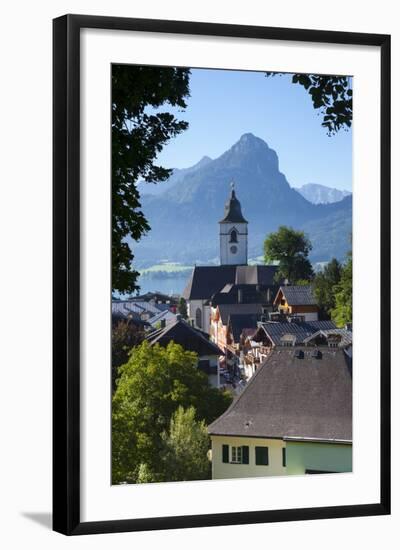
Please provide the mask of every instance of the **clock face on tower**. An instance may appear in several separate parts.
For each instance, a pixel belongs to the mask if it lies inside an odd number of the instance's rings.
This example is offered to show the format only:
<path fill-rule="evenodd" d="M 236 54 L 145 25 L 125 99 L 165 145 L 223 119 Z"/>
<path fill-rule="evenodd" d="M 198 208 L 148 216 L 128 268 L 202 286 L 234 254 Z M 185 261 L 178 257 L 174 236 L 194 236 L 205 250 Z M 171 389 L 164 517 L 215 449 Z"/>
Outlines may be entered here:
<path fill-rule="evenodd" d="M 237 250 L 237 246 L 236 245 L 232 245 L 230 248 L 230 250 L 232 254 L 236 254 Z"/>

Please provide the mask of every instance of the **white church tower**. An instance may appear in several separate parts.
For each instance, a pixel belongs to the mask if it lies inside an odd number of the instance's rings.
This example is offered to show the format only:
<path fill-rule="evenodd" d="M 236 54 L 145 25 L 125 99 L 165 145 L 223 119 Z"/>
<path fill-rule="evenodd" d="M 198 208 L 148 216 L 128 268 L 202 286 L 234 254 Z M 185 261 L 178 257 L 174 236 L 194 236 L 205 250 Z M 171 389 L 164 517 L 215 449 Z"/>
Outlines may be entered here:
<path fill-rule="evenodd" d="M 236 197 L 234 185 L 232 181 L 230 195 L 225 205 L 224 217 L 220 222 L 220 261 L 221 265 L 247 265 L 248 231 L 248 223 L 242 214 L 240 202 Z"/>

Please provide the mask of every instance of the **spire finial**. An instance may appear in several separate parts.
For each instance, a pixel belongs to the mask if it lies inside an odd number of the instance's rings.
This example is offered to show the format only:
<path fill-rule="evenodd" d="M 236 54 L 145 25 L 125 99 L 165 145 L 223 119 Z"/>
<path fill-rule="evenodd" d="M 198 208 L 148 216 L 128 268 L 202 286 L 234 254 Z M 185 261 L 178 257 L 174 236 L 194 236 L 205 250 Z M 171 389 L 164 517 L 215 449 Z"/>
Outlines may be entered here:
<path fill-rule="evenodd" d="M 235 187 L 235 183 L 233 179 L 232 178 L 230 185 L 232 191 L 234 191 Z"/>

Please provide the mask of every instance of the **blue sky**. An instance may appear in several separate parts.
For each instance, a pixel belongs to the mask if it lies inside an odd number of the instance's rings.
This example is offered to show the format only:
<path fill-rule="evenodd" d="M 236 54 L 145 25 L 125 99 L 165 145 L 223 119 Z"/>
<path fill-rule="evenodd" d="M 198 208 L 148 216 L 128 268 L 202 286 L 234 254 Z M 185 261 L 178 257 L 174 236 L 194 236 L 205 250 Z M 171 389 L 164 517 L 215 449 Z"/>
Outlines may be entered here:
<path fill-rule="evenodd" d="M 242 71 L 192 69 L 190 81 L 191 96 L 188 100 L 188 108 L 178 115 L 189 122 L 189 128 L 167 144 L 158 159 L 166 167 L 186 168 L 193 165 L 203 156 L 218 157 L 238 140 L 242 134 L 250 132 L 266 141 L 278 154 L 281 172 L 285 174 L 290 185 L 296 187 L 312 182 L 347 190 L 352 189 L 352 131 L 341 131 L 330 138 L 321 124 L 322 118 L 312 106 L 310 97 L 300 85 L 292 84 L 290 75 L 267 77 L 263 73 Z"/>

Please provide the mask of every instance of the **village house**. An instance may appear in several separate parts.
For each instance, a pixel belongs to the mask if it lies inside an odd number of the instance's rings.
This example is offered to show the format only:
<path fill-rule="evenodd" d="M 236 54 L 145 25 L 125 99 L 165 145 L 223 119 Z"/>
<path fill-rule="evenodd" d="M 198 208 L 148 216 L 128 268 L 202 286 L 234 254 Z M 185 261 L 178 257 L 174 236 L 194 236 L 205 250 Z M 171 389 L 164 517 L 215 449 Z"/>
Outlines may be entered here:
<path fill-rule="evenodd" d="M 208 426 L 212 447 L 212 479 L 242 478 L 294 474 L 305 474 L 347 472 L 352 471 L 352 376 L 351 357 L 343 347 L 330 347 L 322 344 L 317 346 L 276 346 L 241 393 L 224 414 Z"/>
<path fill-rule="evenodd" d="M 178 315 L 176 322 L 167 325 L 163 324 L 161 328 L 149 334 L 145 339 L 152 345 L 158 344 L 165 347 L 172 341 L 177 344 L 181 345 L 185 350 L 195 352 L 198 356 L 198 361 L 197 365 L 200 370 L 207 374 L 210 385 L 216 387 L 220 387 L 219 356 L 223 353 L 216 344 L 210 341 L 207 334 L 193 327 Z"/>
<path fill-rule="evenodd" d="M 220 249 L 220 266 L 195 266 L 183 294 L 187 302 L 188 317 L 194 322 L 196 327 L 210 333 L 210 321 L 212 314 L 212 304 L 214 298 L 214 303 L 245 303 L 251 293 L 264 293 L 265 297 L 260 302 L 266 301 L 272 310 L 272 300 L 277 288 L 274 278 L 277 270 L 277 266 L 257 265 L 248 266 L 248 223 L 242 215 L 241 206 L 232 183 L 231 193 L 225 205 L 224 217 L 219 221 Z M 219 297 L 220 293 L 226 296 Z"/>
<path fill-rule="evenodd" d="M 244 363 L 245 376 L 248 380 L 276 346 L 314 345 L 312 339 L 316 339 L 316 343 L 327 343 L 322 339 L 317 339 L 318 335 L 325 334 L 331 331 L 342 339 L 341 347 L 346 347 L 351 343 L 352 337 L 352 332 L 345 329 L 338 329 L 333 321 L 328 320 L 303 322 L 296 319 L 291 319 L 281 322 L 268 321 L 258 323 L 258 327 L 254 334 L 249 336 L 245 341 L 243 345 L 245 352 Z"/>
<path fill-rule="evenodd" d="M 287 316 L 296 317 L 303 321 L 314 321 L 318 320 L 319 308 L 311 285 L 287 285 L 279 288 L 274 301 L 274 305 L 277 311 L 282 315 Z"/>

